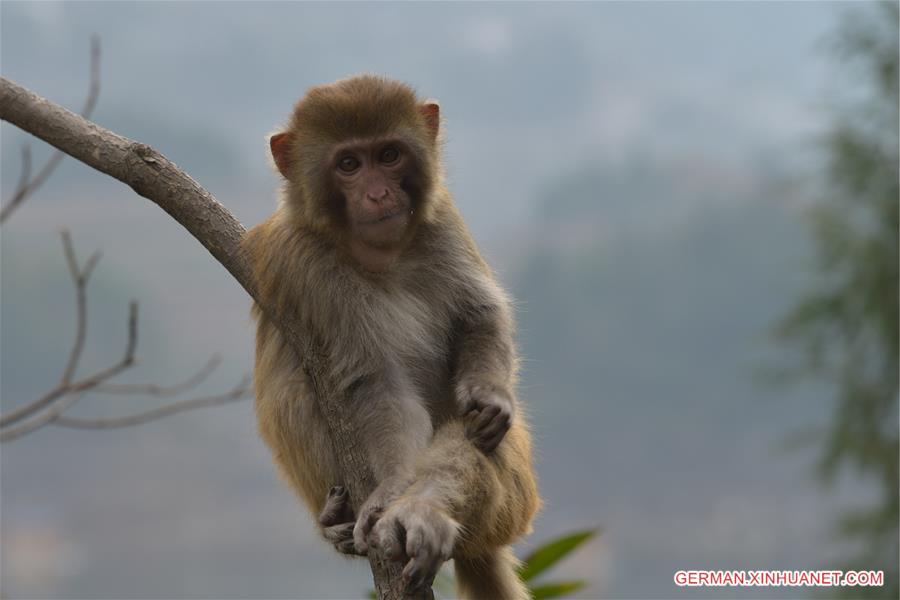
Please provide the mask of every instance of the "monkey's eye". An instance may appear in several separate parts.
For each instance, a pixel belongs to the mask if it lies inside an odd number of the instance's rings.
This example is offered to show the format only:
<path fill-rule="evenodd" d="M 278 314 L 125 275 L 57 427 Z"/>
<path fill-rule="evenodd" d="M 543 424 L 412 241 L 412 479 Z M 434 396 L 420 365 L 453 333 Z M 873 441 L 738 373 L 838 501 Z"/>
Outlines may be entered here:
<path fill-rule="evenodd" d="M 400 156 L 400 152 L 396 147 L 392 146 L 388 146 L 381 151 L 379 158 L 380 162 L 386 164 L 390 164 L 394 163 L 398 160 Z"/>
<path fill-rule="evenodd" d="M 338 168 L 342 171 L 346 173 L 351 173 L 357 169 L 360 165 L 360 163 L 355 157 L 351 156 L 345 156 L 339 160 L 338 164 Z"/>

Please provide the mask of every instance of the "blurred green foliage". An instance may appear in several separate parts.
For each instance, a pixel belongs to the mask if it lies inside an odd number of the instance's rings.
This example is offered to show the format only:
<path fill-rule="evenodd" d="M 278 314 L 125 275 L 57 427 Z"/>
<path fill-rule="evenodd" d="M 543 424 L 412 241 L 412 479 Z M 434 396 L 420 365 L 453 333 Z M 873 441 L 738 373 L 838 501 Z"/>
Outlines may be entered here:
<path fill-rule="evenodd" d="M 872 505 L 845 514 L 838 525 L 841 536 L 859 543 L 862 553 L 848 560 L 847 569 L 885 569 L 885 588 L 849 588 L 845 591 L 857 598 L 862 596 L 898 598 L 898 526 L 898 493 L 900 474 L 898 435 L 898 260 L 898 132 L 900 128 L 898 93 L 898 3 L 871 5 L 850 14 L 835 36 L 833 48 L 855 78 L 836 104 L 834 122 L 824 142 L 828 160 L 822 201 L 814 208 L 812 221 L 820 274 L 816 288 L 810 291 L 779 324 L 781 338 L 802 348 L 804 359 L 799 372 L 832 383 L 838 392 L 828 425 L 819 437 L 821 452 L 818 472 L 826 482 L 845 470 L 877 481 L 881 494 Z"/>
<path fill-rule="evenodd" d="M 540 600 L 554 598 L 559 598 L 581 589 L 587 585 L 586 580 L 575 580 L 559 582 L 535 582 L 535 579 L 596 535 L 599 530 L 591 529 L 568 534 L 550 541 L 537 548 L 523 560 L 519 570 L 519 576 L 528 586 L 534 600 Z"/>

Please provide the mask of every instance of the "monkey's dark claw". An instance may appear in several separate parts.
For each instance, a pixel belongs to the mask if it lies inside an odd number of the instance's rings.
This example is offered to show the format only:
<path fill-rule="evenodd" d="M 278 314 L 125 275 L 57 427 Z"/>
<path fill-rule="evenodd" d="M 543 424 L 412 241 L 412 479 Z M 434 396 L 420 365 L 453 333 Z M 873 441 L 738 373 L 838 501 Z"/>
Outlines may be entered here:
<path fill-rule="evenodd" d="M 402 576 L 406 584 L 407 590 L 411 592 L 417 592 L 431 586 L 443 561 L 427 553 L 411 558 L 404 568 Z"/>
<path fill-rule="evenodd" d="M 417 589 L 420 585 L 418 580 L 420 576 L 420 570 L 413 560 L 411 560 L 404 569 L 402 575 L 406 583 L 408 588 Z"/>

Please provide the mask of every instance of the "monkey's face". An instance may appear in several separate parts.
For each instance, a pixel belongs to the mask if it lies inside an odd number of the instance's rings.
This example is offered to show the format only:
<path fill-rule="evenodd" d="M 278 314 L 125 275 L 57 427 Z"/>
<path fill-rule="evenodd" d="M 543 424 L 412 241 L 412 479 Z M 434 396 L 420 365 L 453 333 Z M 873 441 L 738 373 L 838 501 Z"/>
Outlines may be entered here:
<path fill-rule="evenodd" d="M 420 224 L 427 221 L 434 212 L 433 188 L 440 179 L 438 136 L 440 116 L 438 104 L 419 100 L 411 88 L 401 83 L 370 75 L 363 75 L 310 89 L 296 106 L 287 130 L 270 137 L 270 147 L 277 167 L 287 182 L 287 206 L 300 221 L 349 249 L 352 256 L 368 270 L 384 270 L 397 258 Z"/>
<path fill-rule="evenodd" d="M 343 203 L 344 217 L 353 239 L 366 245 L 382 249 L 392 249 L 402 245 L 410 228 L 414 209 L 413 202 L 407 188 L 415 167 L 409 148 L 399 139 L 384 138 L 349 142 L 337 146 L 332 154 L 328 171 L 338 196 L 335 201 Z"/>

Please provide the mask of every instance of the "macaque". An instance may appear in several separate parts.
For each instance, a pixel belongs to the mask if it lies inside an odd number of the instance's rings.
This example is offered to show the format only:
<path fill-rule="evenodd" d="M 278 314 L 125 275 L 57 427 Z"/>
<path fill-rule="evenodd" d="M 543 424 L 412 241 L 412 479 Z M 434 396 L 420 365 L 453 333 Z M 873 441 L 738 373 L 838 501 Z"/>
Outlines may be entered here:
<path fill-rule="evenodd" d="M 310 89 L 296 105 L 287 128 L 269 138 L 273 160 L 284 181 L 282 197 L 273 215 L 247 233 L 244 243 L 264 306 L 300 319 L 302 331 L 323 353 L 326 375 L 348 404 L 349 425 L 368 460 L 378 486 L 360 507 L 352 507 L 324 417 L 312 393 L 299 356 L 259 307 L 253 309 L 258 324 L 255 373 L 256 409 L 260 431 L 280 471 L 318 520 L 324 537 L 341 553 L 363 555 L 372 547 L 405 564 L 403 572 L 410 592 L 430 586 L 443 561 L 454 558 L 460 596 L 476 600 L 528 598 L 515 572 L 517 562 L 508 545 L 528 532 L 539 505 L 528 430 L 515 395 L 516 362 L 509 301 L 480 255 L 445 186 L 440 158 L 440 112 L 437 103 L 420 100 L 407 84 L 365 74 Z"/>

